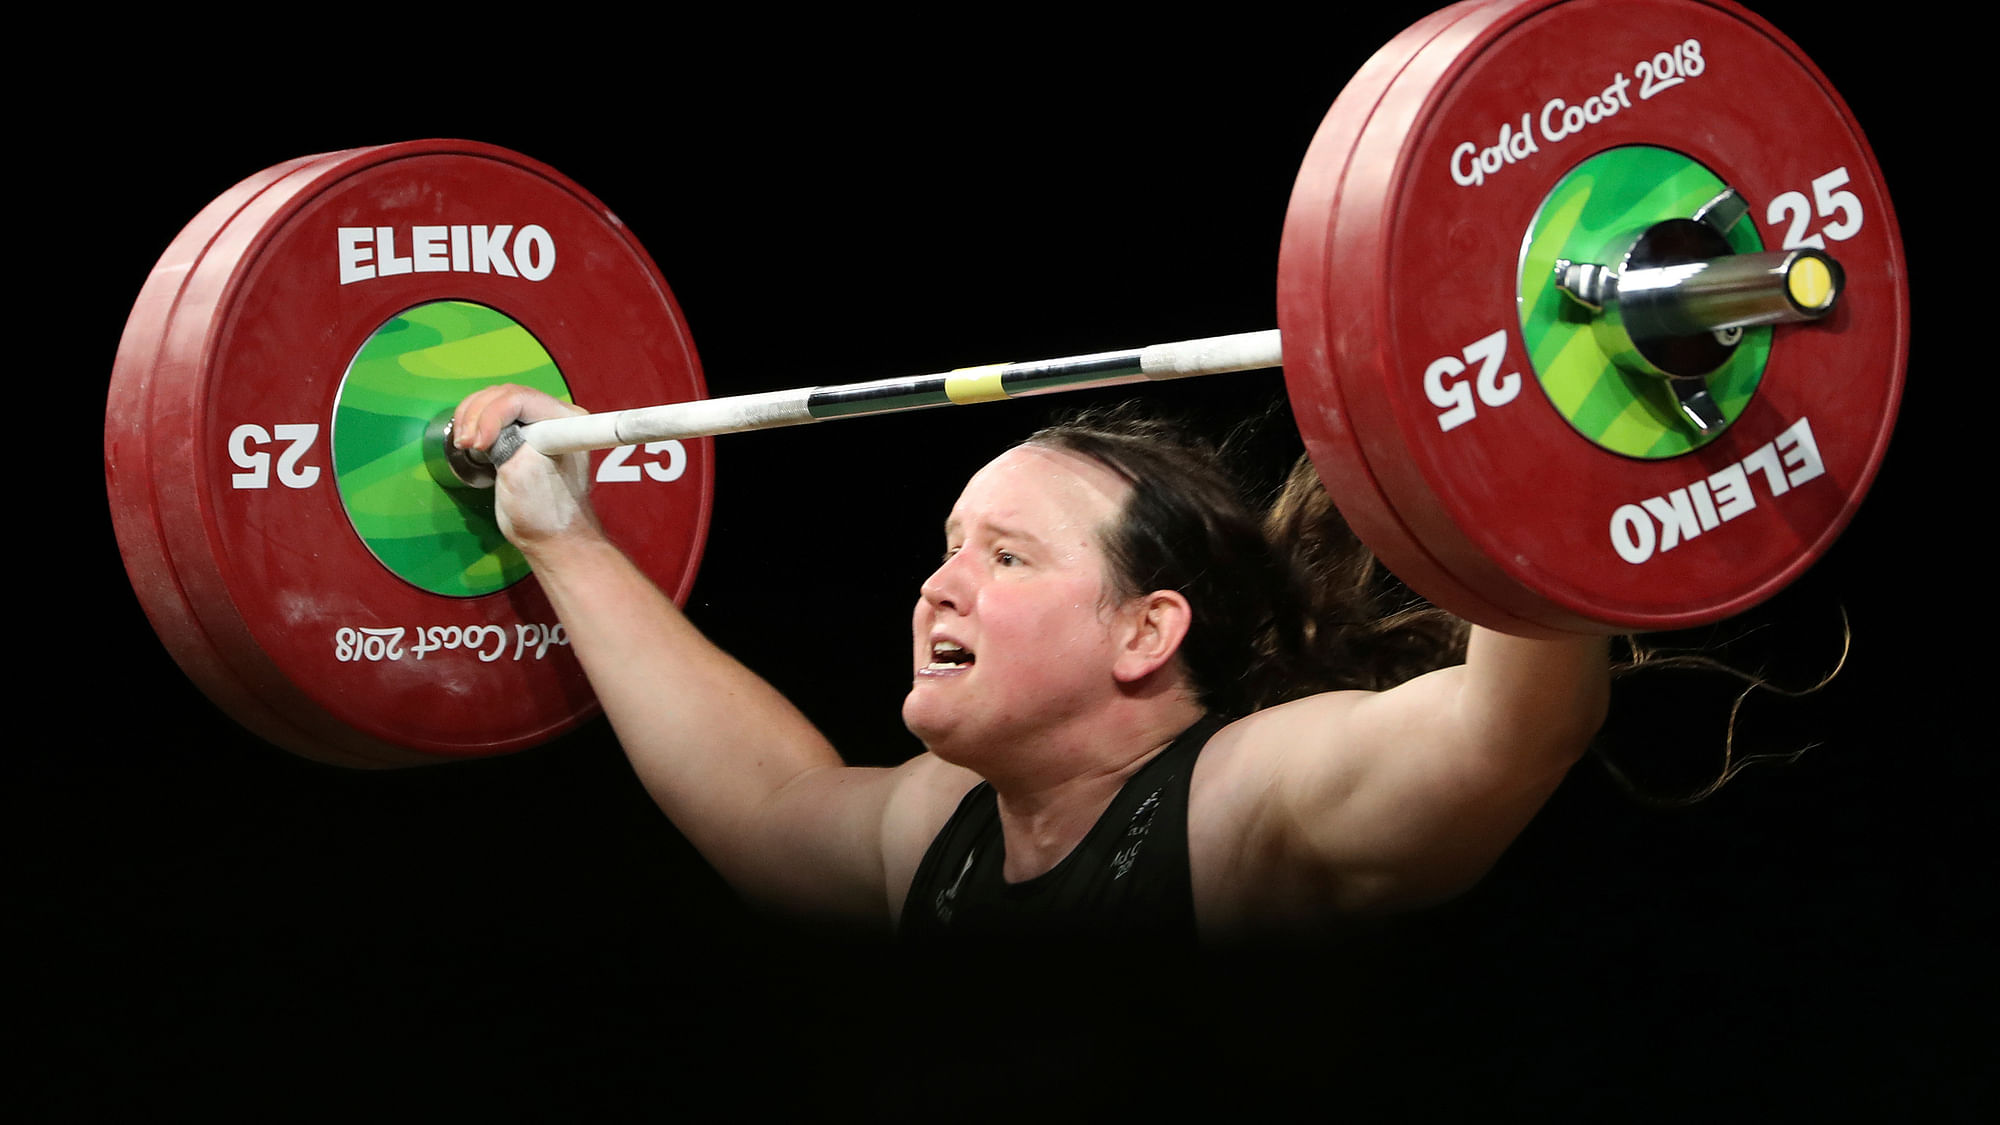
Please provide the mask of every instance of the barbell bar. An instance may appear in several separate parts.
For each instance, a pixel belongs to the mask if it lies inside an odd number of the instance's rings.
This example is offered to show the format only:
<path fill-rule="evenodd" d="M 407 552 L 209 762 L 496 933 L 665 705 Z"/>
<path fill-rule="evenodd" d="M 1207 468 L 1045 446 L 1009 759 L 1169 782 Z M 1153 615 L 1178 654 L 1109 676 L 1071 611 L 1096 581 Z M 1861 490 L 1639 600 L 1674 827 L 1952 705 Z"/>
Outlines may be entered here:
<path fill-rule="evenodd" d="M 450 441 L 450 418 L 440 418 L 431 438 L 449 470 L 442 483 L 491 488 L 495 468 L 525 445 L 547 456 L 611 449 L 624 445 L 719 436 L 820 422 L 1133 384 L 1283 367 L 1283 349 L 1277 329 L 1036 361 L 1001 363 L 922 375 L 665 404 L 507 425 L 489 450 L 463 449 Z M 1629 252 L 1620 269 L 1558 259 L 1554 284 L 1591 313 L 1610 354 L 1631 373 L 1669 379 L 1691 426 L 1704 434 L 1725 424 L 1700 383 L 1726 361 L 1745 327 L 1820 319 L 1833 310 L 1844 273 L 1833 258 L 1812 248 L 1734 255 L 1724 248 L 1659 264 Z M 1646 230 L 1639 244 L 1676 230 L 1680 224 L 1670 221 Z"/>
<path fill-rule="evenodd" d="M 1281 367 L 1282 350 L 1276 329 L 1030 362 L 1001 363 L 930 374 L 666 404 L 508 425 L 489 451 L 463 450 L 449 442 L 449 418 L 439 419 L 433 455 L 444 457 L 453 481 L 474 487 L 490 487 L 492 471 L 525 444 L 548 456 L 616 448 L 623 445 L 718 436 L 825 421 L 1132 384 Z"/>

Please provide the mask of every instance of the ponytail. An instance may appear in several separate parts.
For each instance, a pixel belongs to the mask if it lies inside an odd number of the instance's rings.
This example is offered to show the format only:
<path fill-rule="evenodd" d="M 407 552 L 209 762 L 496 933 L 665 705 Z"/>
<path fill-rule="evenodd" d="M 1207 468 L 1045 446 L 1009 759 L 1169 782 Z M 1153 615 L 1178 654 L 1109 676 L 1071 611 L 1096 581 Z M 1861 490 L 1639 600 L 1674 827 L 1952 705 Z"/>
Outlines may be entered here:
<path fill-rule="evenodd" d="M 1283 697 L 1296 698 L 1327 690 L 1382 690 L 1462 660 L 1469 629 L 1465 622 L 1417 598 L 1387 572 L 1339 514 L 1308 458 L 1299 457 L 1264 520 L 1264 531 L 1273 551 L 1287 557 L 1302 598 L 1302 656 Z"/>

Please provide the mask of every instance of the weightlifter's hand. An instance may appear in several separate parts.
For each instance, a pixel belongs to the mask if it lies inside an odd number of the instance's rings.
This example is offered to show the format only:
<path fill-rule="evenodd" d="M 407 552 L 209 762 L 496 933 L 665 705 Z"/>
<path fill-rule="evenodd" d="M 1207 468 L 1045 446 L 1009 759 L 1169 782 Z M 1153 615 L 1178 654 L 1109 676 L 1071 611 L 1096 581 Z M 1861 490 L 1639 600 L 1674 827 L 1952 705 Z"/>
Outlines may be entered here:
<path fill-rule="evenodd" d="M 508 540 L 530 555 L 537 545 L 568 534 L 602 535 L 588 502 L 589 472 L 588 453 L 570 454 L 551 459 L 525 444 L 498 469 L 495 507 L 499 526 Z M 462 448 L 488 450 L 506 426 L 517 421 L 525 423 L 587 413 L 583 408 L 558 400 L 542 392 L 510 383 L 486 387 L 465 398 L 453 413 L 452 442 Z"/>

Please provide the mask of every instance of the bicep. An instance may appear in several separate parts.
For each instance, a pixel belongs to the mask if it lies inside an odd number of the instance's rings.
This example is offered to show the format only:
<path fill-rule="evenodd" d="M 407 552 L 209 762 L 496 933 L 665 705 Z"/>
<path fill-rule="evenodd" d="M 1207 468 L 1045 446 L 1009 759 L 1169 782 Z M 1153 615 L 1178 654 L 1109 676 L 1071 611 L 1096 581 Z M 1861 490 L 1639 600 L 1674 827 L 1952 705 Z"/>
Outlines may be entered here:
<path fill-rule="evenodd" d="M 1275 708 L 1245 720 L 1243 759 L 1246 768 L 1264 772 L 1260 808 L 1250 814 L 1271 842 L 1262 853 L 1311 870 L 1347 910 L 1436 898 L 1456 892 L 1482 875 L 1552 793 L 1601 721 L 1607 678 L 1602 640 L 1534 642 L 1488 635 L 1476 638 L 1465 665 L 1441 670 L 1381 693 L 1331 693 Z"/>

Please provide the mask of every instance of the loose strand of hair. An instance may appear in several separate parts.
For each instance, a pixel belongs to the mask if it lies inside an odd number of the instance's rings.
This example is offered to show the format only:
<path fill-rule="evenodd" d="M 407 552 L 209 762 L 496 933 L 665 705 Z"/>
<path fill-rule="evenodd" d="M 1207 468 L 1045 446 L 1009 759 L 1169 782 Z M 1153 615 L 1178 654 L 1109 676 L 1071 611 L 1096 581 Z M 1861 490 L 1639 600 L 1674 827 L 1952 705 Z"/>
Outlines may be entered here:
<path fill-rule="evenodd" d="M 1846 667 L 1853 645 L 1852 625 L 1844 606 L 1838 606 L 1841 623 L 1841 649 L 1831 669 L 1809 685 L 1790 689 L 1774 682 L 1761 671 L 1750 672 L 1702 652 L 1680 649 L 1651 649 L 1634 637 L 1625 637 L 1633 656 L 1612 666 L 1613 681 L 1646 671 L 1689 670 L 1719 673 L 1745 685 L 1733 698 L 1725 724 L 1722 763 L 1714 777 L 1694 790 L 1677 794 L 1663 794 L 1646 788 L 1599 745 L 1593 745 L 1594 756 L 1627 795 L 1651 807 L 1667 809 L 1688 807 L 1709 799 L 1750 766 L 1764 764 L 1794 764 L 1824 743 L 1811 742 L 1791 750 L 1737 755 L 1736 744 L 1743 709 L 1753 696 L 1764 694 L 1800 700 L 1817 694 L 1829 687 Z M 1738 640 L 1758 630 L 1754 629 L 1739 635 Z"/>

